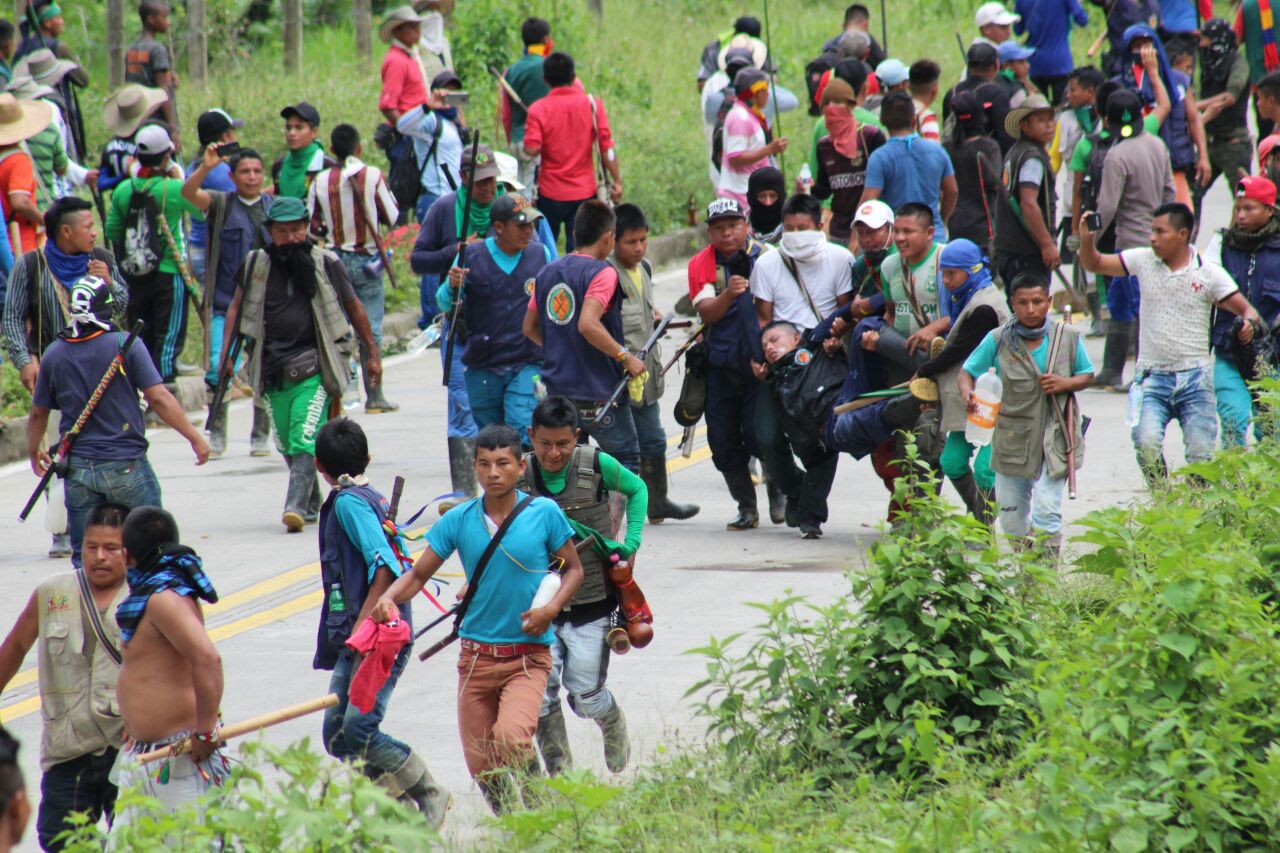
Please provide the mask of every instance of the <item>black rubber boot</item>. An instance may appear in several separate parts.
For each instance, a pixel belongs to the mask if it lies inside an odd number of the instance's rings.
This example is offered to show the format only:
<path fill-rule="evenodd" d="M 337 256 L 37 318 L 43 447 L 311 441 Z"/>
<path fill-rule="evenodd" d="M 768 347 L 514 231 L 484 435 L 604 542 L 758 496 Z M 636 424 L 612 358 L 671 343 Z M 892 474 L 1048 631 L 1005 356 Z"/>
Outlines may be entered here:
<path fill-rule="evenodd" d="M 399 410 L 399 405 L 389 401 L 385 397 L 381 383 L 375 387 L 371 387 L 369 375 L 362 371 L 366 395 L 365 412 L 371 414 L 394 412 Z"/>
<path fill-rule="evenodd" d="M 1088 292 L 1086 297 L 1088 308 L 1091 318 L 1091 325 L 1086 337 L 1093 338 L 1104 337 L 1106 325 L 1102 317 L 1100 297 L 1095 287 Z"/>
<path fill-rule="evenodd" d="M 616 701 L 610 711 L 596 721 L 603 733 L 605 763 L 610 772 L 619 773 L 628 765 L 630 751 L 630 742 L 624 715 Z"/>
<path fill-rule="evenodd" d="M 775 525 L 787 524 L 789 526 L 795 526 L 790 523 L 787 511 L 788 499 L 781 486 L 766 474 L 765 483 L 768 503 L 770 522 Z"/>
<path fill-rule="evenodd" d="M 271 455 L 271 446 L 270 442 L 271 428 L 270 416 L 264 407 L 260 407 L 256 403 L 253 407 L 253 421 L 251 434 L 250 457 L 265 457 Z"/>
<path fill-rule="evenodd" d="M 991 505 L 993 491 L 980 488 L 971 472 L 960 477 L 952 479 L 952 484 L 956 489 L 969 513 L 976 519 L 985 525 L 990 526 L 994 520 Z"/>
<path fill-rule="evenodd" d="M 920 415 L 920 401 L 908 394 L 892 398 L 882 409 L 881 416 L 885 424 L 896 430 L 909 430 L 914 427 Z"/>
<path fill-rule="evenodd" d="M 520 789 L 511 770 L 502 768 L 488 772 L 477 778 L 476 782 L 492 812 L 496 815 L 501 816 L 519 808 L 520 804 Z"/>
<path fill-rule="evenodd" d="M 393 773 L 379 775 L 374 781 L 386 788 L 390 795 L 419 809 L 432 827 L 438 830 L 443 824 L 448 811 L 453 806 L 453 797 L 448 791 L 435 782 L 422 759 L 415 752 L 410 752 L 401 768 Z"/>
<path fill-rule="evenodd" d="M 759 526 L 759 516 L 755 488 L 748 468 L 744 466 L 731 471 L 721 472 L 731 495 L 738 504 L 738 515 L 725 525 L 728 531 L 745 531 Z"/>
<path fill-rule="evenodd" d="M 537 744 L 548 776 L 554 777 L 567 770 L 572 769 L 573 764 L 562 707 L 557 707 L 539 718 L 536 733 Z"/>
<path fill-rule="evenodd" d="M 442 515 L 450 509 L 465 502 L 477 494 L 477 483 L 474 471 L 474 460 L 477 440 L 473 437 L 448 437 L 448 444 L 451 486 L 455 495 L 440 502 L 439 511 Z"/>
<path fill-rule="evenodd" d="M 699 505 L 676 503 L 670 500 L 668 494 L 669 483 L 665 457 L 642 459 L 640 463 L 640 475 L 648 489 L 648 519 L 651 524 L 660 524 L 666 519 L 685 520 L 697 515 L 700 510 Z"/>
<path fill-rule="evenodd" d="M 210 425 L 208 442 L 210 447 L 210 458 L 217 458 L 223 456 L 226 450 L 227 440 L 226 410 L 225 405 L 216 418 Z"/>
<path fill-rule="evenodd" d="M 1129 350 L 1130 338 L 1134 323 L 1109 320 L 1103 359 L 1103 369 L 1095 378 L 1094 386 L 1102 388 L 1115 388 L 1123 385 L 1123 373 Z"/>
<path fill-rule="evenodd" d="M 285 455 L 289 468 L 289 476 L 285 507 L 281 520 L 288 532 L 295 533 L 302 530 L 313 499 L 313 492 L 318 491 L 317 476 L 314 464 L 314 457 L 308 454 Z"/>

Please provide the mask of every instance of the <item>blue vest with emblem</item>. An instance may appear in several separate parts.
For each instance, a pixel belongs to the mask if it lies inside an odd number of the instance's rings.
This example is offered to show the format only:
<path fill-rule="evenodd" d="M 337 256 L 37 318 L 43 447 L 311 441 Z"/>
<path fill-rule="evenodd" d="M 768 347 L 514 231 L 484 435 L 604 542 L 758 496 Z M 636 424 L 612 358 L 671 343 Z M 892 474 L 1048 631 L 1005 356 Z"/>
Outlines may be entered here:
<path fill-rule="evenodd" d="M 751 292 L 747 290 L 736 299 L 719 321 L 708 327 L 706 338 L 709 349 L 709 361 L 712 366 L 733 369 L 750 373 L 752 359 L 761 364 L 765 362 L 761 342 L 761 333 L 757 319 Z M 727 288 L 729 275 L 717 255 L 715 290 L 717 296 Z M 750 239 L 745 249 L 753 266 L 764 249 L 763 245 Z"/>
<path fill-rule="evenodd" d="M 313 668 L 323 670 L 333 670 L 346 640 L 356 629 L 355 620 L 369 592 L 369 568 L 359 548 L 346 533 L 339 521 L 333 505 L 339 495 L 352 494 L 363 500 L 372 508 L 380 523 L 386 522 L 387 506 L 385 498 L 371 486 L 353 486 L 333 490 L 322 506 L 319 523 L 319 542 L 323 596 Z M 412 628 L 411 601 L 398 605 L 400 617 Z M 335 583 L 341 591 L 343 609 L 335 611 L 330 608 L 334 598 Z M 399 549 L 404 552 L 404 541 L 398 541 Z"/>
<path fill-rule="evenodd" d="M 536 277 L 535 298 L 543 341 L 544 360 L 541 376 L 549 394 L 562 395 L 576 401 L 603 402 L 609 398 L 622 375 L 621 363 L 591 346 L 577 328 L 584 298 L 592 278 L 610 267 L 606 262 L 578 254 L 572 254 L 561 258 L 544 268 Z M 602 317 L 604 327 L 616 341 L 622 342 L 624 335 L 619 292 Z"/>
<path fill-rule="evenodd" d="M 1257 310 L 1266 324 L 1271 325 L 1280 317 L 1280 237 L 1273 237 L 1252 253 L 1230 248 L 1224 243 L 1221 250 L 1221 261 L 1223 266 L 1248 300 Z M 1213 348 L 1223 356 L 1230 357 L 1230 331 L 1236 316 L 1224 310 L 1217 310 L 1211 337 Z"/>
<path fill-rule="evenodd" d="M 227 208 L 220 232 L 218 257 L 213 300 L 214 310 L 219 313 L 226 312 L 234 296 L 237 284 L 235 275 L 254 246 L 255 226 L 244 204 L 233 192 L 227 202 Z M 268 211 L 273 200 L 271 196 L 263 194 L 260 203 Z M 270 242 L 264 231 L 262 237 L 263 246 Z"/>
<path fill-rule="evenodd" d="M 493 370 L 519 369 L 527 364 L 541 362 L 543 351 L 523 334 L 523 321 L 536 277 L 547 265 L 543 244 L 534 239 L 522 253 L 514 270 L 509 274 L 501 270 L 488 247 L 468 252 L 465 297 L 463 303 L 467 332 L 467 345 L 462 357 L 465 367 Z"/>

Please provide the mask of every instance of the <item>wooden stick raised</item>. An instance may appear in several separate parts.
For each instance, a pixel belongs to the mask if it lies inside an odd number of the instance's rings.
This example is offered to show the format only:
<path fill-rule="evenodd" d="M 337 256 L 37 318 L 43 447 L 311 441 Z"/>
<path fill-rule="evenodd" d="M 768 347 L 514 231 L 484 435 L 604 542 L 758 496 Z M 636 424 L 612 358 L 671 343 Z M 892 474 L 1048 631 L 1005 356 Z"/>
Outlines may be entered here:
<path fill-rule="evenodd" d="M 261 730 L 284 722 L 335 706 L 338 702 L 338 695 L 329 694 L 318 698 L 263 714 L 222 728 L 220 732 L 223 741 Z M 142 754 L 138 758 L 139 763 L 146 763 L 168 757 L 182 754 L 189 749 L 190 738 L 181 742 Z"/>

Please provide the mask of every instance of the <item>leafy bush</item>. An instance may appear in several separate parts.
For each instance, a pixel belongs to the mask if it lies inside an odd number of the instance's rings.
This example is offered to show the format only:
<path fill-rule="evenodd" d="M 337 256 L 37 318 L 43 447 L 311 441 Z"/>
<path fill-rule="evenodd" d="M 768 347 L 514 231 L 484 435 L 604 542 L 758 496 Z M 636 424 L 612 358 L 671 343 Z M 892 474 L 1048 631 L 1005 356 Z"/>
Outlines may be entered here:
<path fill-rule="evenodd" d="M 198 850 L 218 849 L 256 853 L 271 851 L 357 851 L 379 853 L 427 849 L 440 840 L 418 812 L 391 799 L 384 790 L 349 766 L 330 760 L 304 739 L 283 749 L 252 742 L 244 744 L 245 763 L 235 765 L 227 785 L 209 795 L 198 815 L 194 804 L 171 815 L 156 801 L 130 789 L 121 790 L 116 813 L 131 812 L 128 824 L 118 825 L 111 838 L 114 849 L 135 851 Z M 83 825 L 71 834 L 68 853 L 89 853 L 102 850 L 105 839 L 99 827 Z"/>
<path fill-rule="evenodd" d="M 1009 571 L 988 531 L 939 498 L 933 481 L 918 473 L 899 482 L 900 500 L 910 489 L 912 512 L 869 552 L 869 573 L 851 577 L 853 592 L 826 606 L 813 605 L 796 596 L 758 606 L 767 616 L 744 653 L 733 650 L 739 634 L 694 651 L 710 657 L 708 678 L 690 691 L 708 691 L 700 710 L 710 719 L 710 731 L 724 735 L 731 752 L 812 773 L 824 781 L 855 777 L 865 771 L 897 773 L 907 779 L 940 765 L 943 746 L 995 748 L 1017 733 L 1024 721 L 1016 684 L 1023 677 L 1037 642 L 1037 628 L 1016 588 L 1022 572 Z"/>

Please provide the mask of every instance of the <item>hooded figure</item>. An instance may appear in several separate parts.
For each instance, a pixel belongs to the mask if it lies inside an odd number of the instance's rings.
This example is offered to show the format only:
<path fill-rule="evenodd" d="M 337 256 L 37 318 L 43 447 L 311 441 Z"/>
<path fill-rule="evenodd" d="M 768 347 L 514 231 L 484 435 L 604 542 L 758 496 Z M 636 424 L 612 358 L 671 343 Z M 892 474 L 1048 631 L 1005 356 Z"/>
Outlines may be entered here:
<path fill-rule="evenodd" d="M 1234 31 L 1229 23 L 1219 18 L 1212 18 L 1203 25 L 1201 35 L 1208 39 L 1209 44 L 1199 49 L 1202 73 L 1202 87 L 1212 83 L 1223 86 L 1229 76 L 1238 48 Z"/>
<path fill-rule="evenodd" d="M 953 321 L 958 317 L 978 290 L 993 285 L 990 271 L 989 260 L 974 242 L 962 238 L 949 243 L 943 248 L 939 263 L 940 269 L 964 269 L 968 274 L 968 278 L 960 288 L 949 291 L 950 298 L 945 307 Z"/>
<path fill-rule="evenodd" d="M 782 209 L 786 196 L 784 178 L 781 171 L 773 167 L 766 167 L 752 172 L 748 180 L 749 221 L 753 239 L 775 245 L 779 242 L 782 231 Z M 771 203 L 766 204 L 760 197 L 763 192 L 772 192 L 774 197 Z"/>
<path fill-rule="evenodd" d="M 1195 168 L 1196 152 L 1190 134 L 1183 96 L 1191 83 L 1189 78 L 1171 67 L 1162 42 L 1153 29 L 1145 24 L 1135 24 L 1124 32 L 1124 53 L 1119 80 L 1125 86 L 1138 92 L 1144 104 L 1144 113 L 1150 111 L 1156 100 L 1151 81 L 1146 78 L 1139 51 L 1133 42 L 1145 39 L 1150 41 L 1157 53 L 1159 73 L 1171 103 L 1170 114 L 1161 126 L 1160 134 L 1170 152 L 1172 169 L 1176 172 Z"/>

